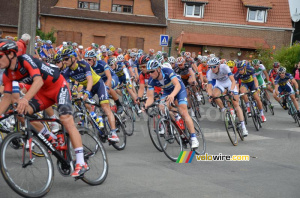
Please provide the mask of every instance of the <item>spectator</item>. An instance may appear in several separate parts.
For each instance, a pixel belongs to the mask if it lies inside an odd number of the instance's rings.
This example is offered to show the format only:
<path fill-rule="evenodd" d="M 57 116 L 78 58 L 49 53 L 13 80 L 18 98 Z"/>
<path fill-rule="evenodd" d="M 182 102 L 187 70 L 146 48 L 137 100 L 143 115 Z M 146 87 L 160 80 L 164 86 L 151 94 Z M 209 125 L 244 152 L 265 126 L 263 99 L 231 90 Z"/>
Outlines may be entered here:
<path fill-rule="evenodd" d="M 16 42 L 18 47 L 18 49 L 17 56 L 18 56 L 22 55 L 26 53 L 27 45 L 29 44 L 31 37 L 29 34 L 26 33 L 22 35 L 20 40 L 19 40 Z"/>
<path fill-rule="evenodd" d="M 295 69 L 294 67 L 293 73 L 294 77 L 298 84 L 298 88 L 300 85 L 300 60 L 298 64 L 295 64 Z"/>

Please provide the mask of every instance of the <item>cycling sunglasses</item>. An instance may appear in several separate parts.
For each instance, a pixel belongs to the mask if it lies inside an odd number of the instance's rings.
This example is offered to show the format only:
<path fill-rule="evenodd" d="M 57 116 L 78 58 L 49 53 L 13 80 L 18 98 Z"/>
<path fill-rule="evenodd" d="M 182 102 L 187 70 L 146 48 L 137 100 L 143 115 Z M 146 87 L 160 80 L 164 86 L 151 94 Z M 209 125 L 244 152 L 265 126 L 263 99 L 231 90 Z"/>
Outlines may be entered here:
<path fill-rule="evenodd" d="M 1 54 L 0 57 L 0 59 L 5 55 L 3 54 Z"/>
<path fill-rule="evenodd" d="M 151 74 L 155 72 L 155 70 L 151 70 L 153 71 L 149 71 L 146 73 Z"/>
<path fill-rule="evenodd" d="M 63 58 L 63 61 L 67 61 L 71 58 L 70 57 L 67 57 Z"/>
<path fill-rule="evenodd" d="M 218 67 L 218 65 L 214 65 L 210 67 L 214 69 Z"/>
<path fill-rule="evenodd" d="M 92 61 L 94 59 L 84 59 L 87 61 Z"/>
<path fill-rule="evenodd" d="M 145 69 L 146 67 L 146 65 L 141 66 L 139 67 Z"/>

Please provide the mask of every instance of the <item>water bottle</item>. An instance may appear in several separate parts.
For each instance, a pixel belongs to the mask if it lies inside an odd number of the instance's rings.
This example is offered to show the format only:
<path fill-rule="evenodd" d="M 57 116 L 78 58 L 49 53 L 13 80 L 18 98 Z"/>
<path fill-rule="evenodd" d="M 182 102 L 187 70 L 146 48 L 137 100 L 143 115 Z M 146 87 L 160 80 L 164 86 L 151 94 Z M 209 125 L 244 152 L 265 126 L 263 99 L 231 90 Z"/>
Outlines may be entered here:
<path fill-rule="evenodd" d="M 104 128 L 104 125 L 102 116 L 98 116 L 98 118 L 96 120 L 98 124 L 98 125 L 100 128 Z"/>
<path fill-rule="evenodd" d="M 90 112 L 91 117 L 96 120 L 97 116 L 95 112 L 91 111 L 93 112 Z"/>
<path fill-rule="evenodd" d="M 235 119 L 235 112 L 233 108 L 230 108 L 230 112 L 233 118 L 234 121 Z"/>
<path fill-rule="evenodd" d="M 179 128 L 183 130 L 184 128 L 183 120 L 182 119 L 180 115 L 178 114 L 175 115 L 175 120 Z"/>

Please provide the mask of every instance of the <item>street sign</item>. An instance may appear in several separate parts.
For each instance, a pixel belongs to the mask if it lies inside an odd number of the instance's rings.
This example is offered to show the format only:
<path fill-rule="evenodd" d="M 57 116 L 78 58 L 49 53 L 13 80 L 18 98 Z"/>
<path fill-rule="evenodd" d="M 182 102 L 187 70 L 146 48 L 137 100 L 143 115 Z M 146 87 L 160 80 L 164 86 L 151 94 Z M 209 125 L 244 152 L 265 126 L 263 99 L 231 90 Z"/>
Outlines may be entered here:
<path fill-rule="evenodd" d="M 160 46 L 168 46 L 169 36 L 167 35 L 160 35 Z"/>

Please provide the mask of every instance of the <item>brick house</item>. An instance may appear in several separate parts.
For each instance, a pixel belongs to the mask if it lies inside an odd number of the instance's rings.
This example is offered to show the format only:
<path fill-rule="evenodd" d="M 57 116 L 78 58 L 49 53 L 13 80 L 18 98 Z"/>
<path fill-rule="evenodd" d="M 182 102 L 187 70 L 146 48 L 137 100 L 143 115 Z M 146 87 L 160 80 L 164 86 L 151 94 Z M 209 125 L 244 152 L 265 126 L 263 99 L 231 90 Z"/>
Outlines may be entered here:
<path fill-rule="evenodd" d="M 291 43 L 291 38 L 293 29 L 290 15 L 288 0 L 169 0 L 166 9 L 168 18 L 167 19 L 168 27 L 167 32 L 172 38 L 172 42 L 171 51 L 172 55 L 177 55 L 176 48 L 180 44 L 182 30 L 184 33 L 182 38 L 184 51 L 200 53 L 205 56 L 210 53 L 214 53 L 218 56 L 229 59 L 246 58 L 257 49 L 261 47 L 265 48 L 278 49 Z M 239 57 L 238 52 L 242 52 Z"/>
<path fill-rule="evenodd" d="M 57 44 L 61 44 L 62 41 L 73 41 L 88 47 L 93 43 L 109 45 L 111 44 L 116 47 L 120 47 L 124 49 L 137 47 L 136 48 L 148 50 L 149 48 L 153 48 L 157 51 L 162 49 L 159 45 L 159 40 L 160 34 L 165 34 L 167 25 L 165 15 L 164 0 L 46 0 L 40 0 L 38 3 L 38 27 L 44 32 L 49 32 L 53 27 L 57 38 Z M 12 17 L 10 13 L 18 13 L 18 1 L 12 0 L 2 5 L 0 9 L 11 17 L 3 17 L 3 22 L 0 21 L 0 26 L 4 31 L 5 34 L 10 34 L 15 36 L 17 32 L 18 15 Z M 10 9 L 8 12 L 6 4 L 9 4 Z M 7 24 L 5 28 L 3 24 Z"/>

